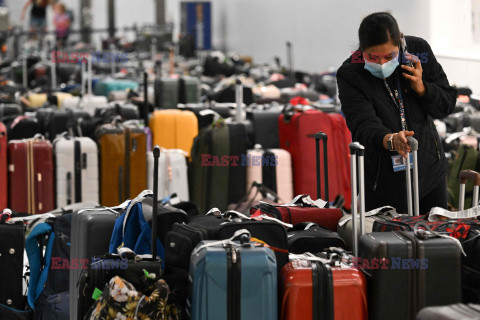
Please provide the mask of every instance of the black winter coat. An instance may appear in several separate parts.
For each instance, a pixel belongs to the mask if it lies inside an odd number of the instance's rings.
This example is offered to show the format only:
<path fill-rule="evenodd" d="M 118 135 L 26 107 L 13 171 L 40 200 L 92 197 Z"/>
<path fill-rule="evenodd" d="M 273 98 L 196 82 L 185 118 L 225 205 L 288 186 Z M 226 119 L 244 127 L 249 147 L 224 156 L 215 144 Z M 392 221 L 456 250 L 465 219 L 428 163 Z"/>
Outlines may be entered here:
<path fill-rule="evenodd" d="M 352 133 L 352 139 L 359 142 L 365 146 L 365 176 L 366 210 L 370 210 L 383 205 L 393 205 L 400 213 L 406 213 L 406 192 L 405 171 L 394 172 L 391 157 L 394 153 L 383 149 L 383 139 L 386 134 L 402 131 L 400 113 L 398 109 L 385 86 L 383 79 L 376 78 L 368 71 L 364 69 L 364 63 L 352 63 L 352 55 L 339 69 L 337 73 L 337 79 L 339 90 L 339 96 L 348 127 Z M 395 77 L 400 77 L 408 130 L 414 131 L 414 136 L 419 142 L 418 160 L 419 164 L 419 183 L 420 199 L 427 195 L 445 177 L 448 167 L 439 137 L 434 125 L 432 118 L 441 119 L 452 113 L 456 103 L 456 90 L 450 86 L 447 78 L 441 66 L 437 61 L 428 43 L 423 39 L 416 37 L 406 36 L 408 52 L 417 56 L 422 55 L 423 80 L 426 90 L 425 97 L 420 97 L 410 86 L 410 82 L 401 75 L 404 70 L 398 66 L 388 83 L 396 83 Z"/>

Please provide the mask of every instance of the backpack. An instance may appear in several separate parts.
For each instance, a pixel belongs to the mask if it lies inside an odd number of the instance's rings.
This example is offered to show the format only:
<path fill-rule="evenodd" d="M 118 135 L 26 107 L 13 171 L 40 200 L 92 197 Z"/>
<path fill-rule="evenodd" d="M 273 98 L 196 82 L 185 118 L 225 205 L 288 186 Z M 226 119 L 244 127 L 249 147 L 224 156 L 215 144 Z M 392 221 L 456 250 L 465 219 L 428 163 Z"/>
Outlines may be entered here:
<path fill-rule="evenodd" d="M 69 269 L 73 267 L 82 267 L 70 265 L 70 242 L 71 214 L 65 214 L 55 219 L 49 219 L 45 222 L 35 226 L 26 240 L 26 250 L 30 268 L 30 279 L 27 298 L 29 306 L 34 310 L 34 319 L 63 319 L 68 318 L 69 310 L 69 297 L 68 293 L 69 289 Z"/>

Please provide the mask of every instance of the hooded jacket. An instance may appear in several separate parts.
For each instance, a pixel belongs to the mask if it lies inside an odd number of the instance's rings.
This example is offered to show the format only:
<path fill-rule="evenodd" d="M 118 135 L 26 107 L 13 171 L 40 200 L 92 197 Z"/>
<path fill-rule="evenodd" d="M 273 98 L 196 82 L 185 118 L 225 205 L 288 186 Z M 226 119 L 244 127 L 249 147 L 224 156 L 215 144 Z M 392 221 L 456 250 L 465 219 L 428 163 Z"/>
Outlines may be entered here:
<path fill-rule="evenodd" d="M 342 64 L 337 73 L 337 79 L 342 110 L 346 118 L 347 125 L 351 132 L 353 141 L 357 141 L 365 146 L 365 183 L 366 211 L 385 205 L 392 205 L 401 213 L 406 213 L 406 192 L 405 171 L 394 172 L 391 157 L 397 153 L 383 149 L 383 139 L 385 135 L 402 131 L 400 112 L 384 84 L 384 80 L 374 77 L 369 71 L 364 69 L 364 62 L 360 62 L 362 54 L 354 53 Z M 389 85 L 398 83 L 395 77 L 399 77 L 405 108 L 407 130 L 412 131 L 419 144 L 418 156 L 420 200 L 427 195 L 445 177 L 448 167 L 439 137 L 432 119 L 441 119 L 452 113 L 456 103 L 456 90 L 450 86 L 447 78 L 441 66 L 437 61 L 428 43 L 423 39 L 417 37 L 405 36 L 408 52 L 419 57 L 423 70 L 422 78 L 425 86 L 425 95 L 421 98 L 410 86 L 410 81 L 402 76 L 404 70 L 399 65 L 389 79 Z M 396 84 L 393 89 L 397 89 Z"/>

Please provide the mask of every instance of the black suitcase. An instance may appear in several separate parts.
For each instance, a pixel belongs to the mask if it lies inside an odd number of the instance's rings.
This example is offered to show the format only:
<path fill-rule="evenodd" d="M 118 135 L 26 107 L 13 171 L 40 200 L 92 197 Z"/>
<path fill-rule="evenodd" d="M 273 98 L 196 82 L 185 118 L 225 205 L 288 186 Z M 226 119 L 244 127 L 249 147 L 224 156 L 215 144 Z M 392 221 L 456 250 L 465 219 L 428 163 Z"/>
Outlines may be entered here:
<path fill-rule="evenodd" d="M 82 121 L 89 120 L 91 117 L 89 113 L 85 111 L 81 110 L 76 110 L 68 109 L 62 110 L 50 108 L 45 108 L 37 111 L 36 116 L 42 128 L 42 132 L 46 138 L 52 141 L 56 138 L 56 136 L 65 132 L 70 132 L 75 133 L 78 129 L 78 123 Z"/>
<path fill-rule="evenodd" d="M 87 209 L 78 211 L 72 215 L 71 246 L 70 256 L 72 260 L 83 261 L 88 265 L 92 257 L 104 255 L 108 251 L 110 239 L 114 226 L 115 220 L 121 213 L 121 209 L 111 208 L 98 208 L 94 209 Z M 81 276 L 83 269 L 78 268 L 70 270 L 69 286 L 70 290 L 70 320 L 82 319 L 91 304 L 90 297 L 84 296 L 83 291 L 88 281 Z"/>
<path fill-rule="evenodd" d="M 160 108 L 177 108 L 179 101 L 179 79 L 169 78 L 163 77 L 155 79 L 154 85 L 155 99 L 155 107 Z"/>
<path fill-rule="evenodd" d="M 289 253 L 300 254 L 308 252 L 313 253 L 317 253 L 329 248 L 334 247 L 346 249 L 346 245 L 344 240 L 337 233 L 313 223 L 302 223 L 296 225 L 287 231 L 288 239 L 288 247 Z"/>
<path fill-rule="evenodd" d="M 200 102 L 200 82 L 198 78 L 184 76 L 184 77 L 180 78 L 179 89 L 179 102 L 183 104 L 196 103 Z"/>
<path fill-rule="evenodd" d="M 22 108 L 17 104 L 7 104 L 3 103 L 1 104 L 0 105 L 0 121 L 4 122 L 8 120 L 8 119 L 12 119 L 22 114 Z"/>
<path fill-rule="evenodd" d="M 461 299 L 461 245 L 456 239 L 441 237 L 424 224 L 416 226 L 414 232 L 399 231 L 389 232 L 377 232 L 361 235 L 359 246 L 354 245 L 354 256 L 361 258 L 357 262 L 366 275 L 368 284 L 369 319 L 388 319 L 397 320 L 414 319 L 419 310 L 423 307 L 459 303 Z M 364 148 L 357 143 L 351 143 L 350 147 L 351 153 L 351 168 L 357 168 L 356 158 L 359 157 L 359 163 L 363 163 L 363 156 Z M 356 199 L 357 181 L 357 176 L 352 173 L 352 199 Z M 410 144 L 414 155 L 414 167 L 418 145 L 415 139 L 409 137 Z M 360 209 L 364 202 L 364 195 L 362 190 L 359 196 Z M 363 165 L 359 169 L 361 182 L 359 186 L 363 185 Z M 358 227 L 356 214 L 352 220 L 354 230 Z M 364 212 L 360 211 L 360 221 L 364 222 Z M 418 199 L 418 187 L 414 185 L 416 199 Z M 357 207 L 356 200 L 352 200 L 352 209 Z M 415 213 L 419 206 L 415 203 Z M 358 234 L 354 231 L 354 238 Z"/>
<path fill-rule="evenodd" d="M 282 106 L 270 106 L 262 107 L 260 106 L 255 108 L 251 111 L 247 113 L 247 118 L 253 123 L 254 131 L 254 144 L 260 144 L 263 149 L 274 149 L 280 147 L 279 138 L 278 119 L 282 112 Z"/>
<path fill-rule="evenodd" d="M 25 116 L 19 116 L 12 120 L 6 121 L 4 122 L 7 127 L 7 136 L 8 140 L 15 140 L 33 138 L 37 134 L 41 134 L 42 130 L 41 124 L 39 122 L 35 117 Z"/>

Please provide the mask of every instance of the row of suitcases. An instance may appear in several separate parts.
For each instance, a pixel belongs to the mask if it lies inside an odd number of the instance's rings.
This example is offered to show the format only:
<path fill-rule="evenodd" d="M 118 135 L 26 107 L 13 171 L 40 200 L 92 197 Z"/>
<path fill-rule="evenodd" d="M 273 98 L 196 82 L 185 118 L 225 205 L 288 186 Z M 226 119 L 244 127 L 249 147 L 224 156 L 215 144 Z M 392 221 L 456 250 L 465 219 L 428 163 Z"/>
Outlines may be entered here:
<path fill-rule="evenodd" d="M 226 212 L 220 216 L 213 214 L 191 218 L 189 223 L 160 224 L 163 231 L 157 234 L 165 249 L 165 277 L 176 297 L 185 297 L 186 303 L 177 302 L 179 308 L 193 319 L 333 319 L 414 319 L 422 308 L 432 306 L 443 306 L 461 302 L 462 245 L 455 239 L 433 231 L 426 222 L 410 231 L 401 230 L 353 235 L 355 246 L 353 255 L 345 250 L 344 243 L 325 240 L 333 234 L 341 215 L 334 215 L 333 209 L 316 209 L 316 216 L 306 215 L 310 206 L 276 206 L 298 210 L 272 220 L 273 214 L 255 215 L 259 208 L 252 208 L 252 216 L 244 216 L 235 212 Z M 100 241 L 100 234 L 112 234 L 117 216 L 112 210 L 94 209 L 73 214 L 72 219 L 71 258 L 88 258 L 104 254 L 108 246 L 108 238 Z M 314 228 L 313 236 L 304 234 L 303 241 L 298 250 L 293 250 L 290 241 L 293 229 L 284 223 L 296 217 L 295 223 L 315 220 L 334 229 Z M 70 270 L 70 295 L 79 299 L 70 299 L 70 311 L 82 312 L 75 303 L 88 300 L 99 310 L 105 307 L 91 299 L 89 292 L 82 292 L 85 279 L 77 280 L 81 271 Z M 356 159 L 362 158 L 362 146 L 351 144 L 352 168 L 357 168 Z M 189 273 L 190 284 L 178 280 L 179 270 Z M 353 201 L 353 224 L 358 226 L 356 205 Z M 468 312 L 468 307 L 457 306 L 450 309 L 457 312 Z M 422 315 L 436 311 L 428 309 L 418 314 L 418 319 L 424 319 Z M 480 175 L 466 172 L 465 176 L 471 179 Z M 362 207 L 363 195 L 360 193 L 358 209 Z M 360 210 L 360 219 L 364 224 L 365 213 Z M 356 185 L 356 174 L 352 173 L 352 182 Z M 305 252 L 310 250 L 321 253 L 311 254 Z M 323 240 L 324 248 L 318 247 Z M 352 191 L 355 199 L 356 187 Z"/>

